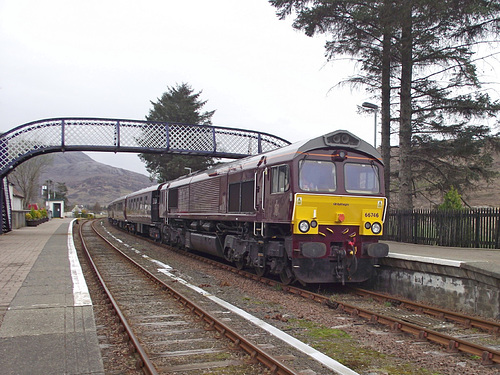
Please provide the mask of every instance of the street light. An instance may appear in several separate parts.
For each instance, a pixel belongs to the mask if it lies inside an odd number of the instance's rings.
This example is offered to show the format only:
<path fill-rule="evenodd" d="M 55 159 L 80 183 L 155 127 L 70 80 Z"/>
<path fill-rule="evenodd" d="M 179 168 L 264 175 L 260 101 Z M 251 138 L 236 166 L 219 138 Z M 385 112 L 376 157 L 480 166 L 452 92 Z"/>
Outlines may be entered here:
<path fill-rule="evenodd" d="M 363 102 L 361 106 L 370 109 L 372 109 L 374 114 L 374 148 L 376 148 L 377 127 L 377 112 L 379 108 L 379 106 L 375 104 L 367 102 Z"/>

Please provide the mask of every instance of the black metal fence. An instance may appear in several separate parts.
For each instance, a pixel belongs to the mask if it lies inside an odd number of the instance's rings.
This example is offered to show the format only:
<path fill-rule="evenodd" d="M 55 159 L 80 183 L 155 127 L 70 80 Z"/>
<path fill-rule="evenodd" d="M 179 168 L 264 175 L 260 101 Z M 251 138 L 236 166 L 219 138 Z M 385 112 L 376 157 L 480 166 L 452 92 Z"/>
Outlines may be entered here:
<path fill-rule="evenodd" d="M 500 208 L 486 208 L 482 209 L 460 210 L 389 210 L 384 227 L 384 239 L 394 241 L 419 244 L 459 247 L 488 248 L 500 249 Z"/>

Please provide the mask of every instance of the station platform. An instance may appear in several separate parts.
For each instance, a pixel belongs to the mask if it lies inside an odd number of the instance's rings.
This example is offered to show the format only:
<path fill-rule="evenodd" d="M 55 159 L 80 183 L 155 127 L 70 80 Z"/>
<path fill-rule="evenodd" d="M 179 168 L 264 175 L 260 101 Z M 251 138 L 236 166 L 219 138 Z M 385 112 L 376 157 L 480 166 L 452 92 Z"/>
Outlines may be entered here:
<path fill-rule="evenodd" d="M 446 247 L 394 242 L 390 241 L 381 241 L 389 245 L 389 258 L 419 262 L 461 268 L 476 271 L 500 280 L 500 249 L 468 248 Z"/>
<path fill-rule="evenodd" d="M 105 374 L 97 336 L 92 304 L 74 247 L 71 232 L 72 219 L 53 219 L 36 227 L 25 227 L 0 235 L 0 374 Z"/>

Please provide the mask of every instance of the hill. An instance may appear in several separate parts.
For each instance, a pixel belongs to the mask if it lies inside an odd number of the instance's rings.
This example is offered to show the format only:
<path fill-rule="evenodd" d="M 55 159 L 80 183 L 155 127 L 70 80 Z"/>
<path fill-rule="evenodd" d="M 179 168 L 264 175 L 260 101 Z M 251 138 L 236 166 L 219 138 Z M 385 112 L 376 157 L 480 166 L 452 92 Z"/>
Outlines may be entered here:
<path fill-rule="evenodd" d="M 65 183 L 68 190 L 68 200 L 71 207 L 77 204 L 92 206 L 98 203 L 103 207 L 107 206 L 109 202 L 116 198 L 137 190 L 153 185 L 148 176 L 123 169 L 114 167 L 98 162 L 82 152 L 53 153 L 53 164 L 40 176 L 40 185 L 43 185 L 45 181 L 50 180 L 61 183 Z"/>

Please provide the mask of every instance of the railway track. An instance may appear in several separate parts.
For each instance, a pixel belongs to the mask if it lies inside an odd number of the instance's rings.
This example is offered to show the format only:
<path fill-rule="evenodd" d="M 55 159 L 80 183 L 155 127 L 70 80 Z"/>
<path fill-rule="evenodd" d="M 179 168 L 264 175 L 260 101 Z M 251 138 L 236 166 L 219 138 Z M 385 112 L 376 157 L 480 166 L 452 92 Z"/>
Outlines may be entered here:
<path fill-rule="evenodd" d="M 500 365 L 500 343 L 497 339 L 500 331 L 500 324 L 477 317 L 470 316 L 439 308 L 421 304 L 400 298 L 357 288 L 350 288 L 353 294 L 390 304 L 391 306 L 373 307 L 373 305 L 367 306 L 362 301 L 336 296 L 315 293 L 304 288 L 287 285 L 283 285 L 278 281 L 260 276 L 205 257 L 183 251 L 178 251 L 185 255 L 216 266 L 250 279 L 275 287 L 279 286 L 285 291 L 328 306 L 356 317 L 363 318 L 368 321 L 388 326 L 391 330 L 412 334 L 416 340 L 433 342 L 446 348 L 450 353 L 461 352 L 472 355 L 479 359 L 483 365 Z M 480 342 L 491 337 L 494 345 L 485 345 Z M 450 322 L 459 326 L 454 328 L 450 326 Z M 478 329 L 486 333 L 477 333 L 474 329 Z M 412 310 L 415 314 L 407 314 L 408 310 Z M 429 316 L 435 319 L 424 318 Z"/>
<path fill-rule="evenodd" d="M 382 293 L 375 292 L 360 288 L 350 287 L 352 293 L 367 298 L 371 298 L 386 303 L 394 304 L 400 307 L 436 318 L 454 322 L 468 328 L 476 328 L 496 336 L 500 335 L 500 323 L 498 322 L 488 320 L 478 317 L 471 316 L 431 306 L 401 298 L 395 298 Z"/>
<path fill-rule="evenodd" d="M 480 359 L 483 365 L 498 365 L 500 361 L 500 342 L 498 335 L 500 326 L 497 322 L 489 321 L 476 317 L 465 315 L 439 308 L 425 305 L 399 298 L 357 288 L 351 288 L 350 293 L 342 296 L 329 297 L 325 303 L 352 315 L 388 326 L 393 330 L 411 334 L 418 340 L 436 343 L 444 347 L 450 352 L 461 352 L 473 355 Z"/>
<path fill-rule="evenodd" d="M 83 223 L 80 227 L 80 239 L 90 261 L 93 266 L 123 327 L 124 332 L 137 354 L 137 364 L 148 374 L 168 373 L 193 374 L 209 370 L 213 373 L 230 374 L 296 374 L 295 371 L 271 356 L 203 308 L 196 304 L 150 273 L 133 260 L 114 247 L 114 251 L 109 251 L 110 243 L 103 247 L 103 239 L 97 237 L 97 231 L 91 230 L 90 225 Z M 255 362 L 261 363 L 256 368 Z"/>
<path fill-rule="evenodd" d="M 483 365 L 500 365 L 500 343 L 497 339 L 500 331 L 500 323 L 486 320 L 478 317 L 470 316 L 439 308 L 421 304 L 393 296 L 388 296 L 378 293 L 358 288 L 350 288 L 353 294 L 388 303 L 390 306 L 375 307 L 370 303 L 366 304 L 359 300 L 315 293 L 304 288 L 291 286 L 282 286 L 283 290 L 326 305 L 351 315 L 362 318 L 373 323 L 377 323 L 388 326 L 394 331 L 399 331 L 413 335 L 417 340 L 433 342 L 446 348 L 450 352 L 462 352 L 478 357 Z M 235 269 L 231 269 L 231 271 L 273 286 L 279 284 L 279 282 L 258 276 L 248 272 Z M 487 346 L 477 341 L 492 338 L 493 346 Z M 455 329 L 449 325 L 450 321 L 461 326 Z M 479 334 L 473 330 L 478 328 L 487 334 Z M 412 310 L 415 314 L 407 314 L 408 310 Z M 453 335 L 447 332 L 457 332 Z M 433 319 L 425 318 L 430 315 Z"/>

